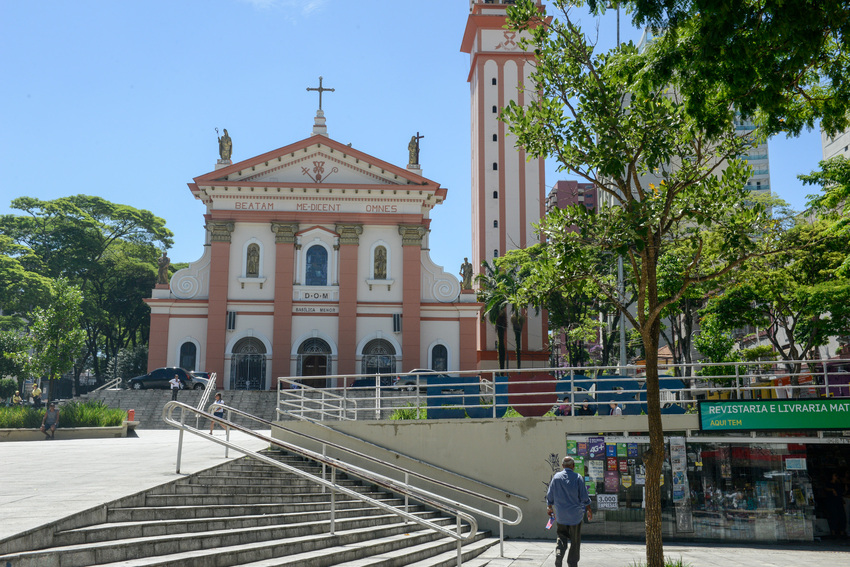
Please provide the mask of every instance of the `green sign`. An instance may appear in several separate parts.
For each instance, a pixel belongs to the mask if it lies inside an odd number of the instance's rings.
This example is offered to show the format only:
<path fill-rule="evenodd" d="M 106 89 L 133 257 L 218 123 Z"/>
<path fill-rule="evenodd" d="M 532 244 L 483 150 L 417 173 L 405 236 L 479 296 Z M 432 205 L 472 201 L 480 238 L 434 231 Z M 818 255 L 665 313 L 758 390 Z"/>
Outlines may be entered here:
<path fill-rule="evenodd" d="M 790 399 L 715 401 L 699 401 L 701 431 L 763 430 L 822 429 L 850 429 L 850 398 L 836 398 L 834 399 Z"/>

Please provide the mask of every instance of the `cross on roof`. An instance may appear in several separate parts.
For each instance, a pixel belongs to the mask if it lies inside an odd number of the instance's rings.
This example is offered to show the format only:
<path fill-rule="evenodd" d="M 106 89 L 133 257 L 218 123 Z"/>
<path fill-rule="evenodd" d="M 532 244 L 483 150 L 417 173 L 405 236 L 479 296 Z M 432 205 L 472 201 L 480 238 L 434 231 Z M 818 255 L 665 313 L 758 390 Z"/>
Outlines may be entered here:
<path fill-rule="evenodd" d="M 334 92 L 336 90 L 333 88 L 324 88 L 322 85 L 323 78 L 321 75 L 319 78 L 319 87 L 317 88 L 307 87 L 306 91 L 317 91 L 319 94 L 319 110 L 322 110 L 322 93 L 326 91 Z"/>

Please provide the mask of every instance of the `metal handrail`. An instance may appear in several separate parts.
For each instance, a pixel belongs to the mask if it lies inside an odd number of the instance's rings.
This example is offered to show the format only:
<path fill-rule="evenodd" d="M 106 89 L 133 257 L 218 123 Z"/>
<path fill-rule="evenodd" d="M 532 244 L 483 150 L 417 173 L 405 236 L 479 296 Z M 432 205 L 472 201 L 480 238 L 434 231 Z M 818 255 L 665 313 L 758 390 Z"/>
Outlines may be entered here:
<path fill-rule="evenodd" d="M 337 375 L 324 377 L 344 385 L 325 389 L 326 400 L 348 400 L 354 391 L 374 392 L 376 418 L 380 418 L 380 410 L 399 409 L 398 403 L 407 403 L 420 410 L 445 409 L 446 404 L 458 409 L 492 407 L 492 417 L 496 417 L 497 407 L 503 409 L 506 405 L 498 399 L 492 376 L 507 375 L 509 384 L 519 383 L 530 388 L 521 392 L 512 388 L 506 393 L 510 398 L 510 407 L 521 412 L 524 407 L 540 407 L 540 396 L 550 396 L 556 406 L 564 396 L 569 396 L 569 402 L 574 408 L 586 398 L 595 407 L 613 395 L 620 406 L 643 405 L 645 376 L 638 374 L 645 369 L 641 366 L 626 367 L 593 367 L 500 369 L 441 372 L 433 373 L 454 378 L 466 377 L 468 382 L 445 383 L 440 385 L 439 393 L 432 392 L 426 397 L 419 390 L 425 388 L 427 374 L 415 375 L 417 383 L 408 394 L 398 387 L 371 387 L 355 388 L 345 385 L 351 378 L 366 378 L 375 379 L 375 375 Z M 682 380 L 683 387 L 664 390 L 671 396 L 661 404 L 676 404 L 683 407 L 696 401 L 703 395 L 716 393 L 720 396 L 742 399 L 747 396 L 762 397 L 766 390 L 776 391 L 771 396 L 788 397 L 823 396 L 848 395 L 847 371 L 836 370 L 836 365 L 850 364 L 850 359 L 823 359 L 819 360 L 789 360 L 690 364 L 686 365 L 660 364 L 659 371 L 664 377 Z M 474 403 L 458 402 L 458 394 L 441 392 L 454 388 L 469 387 L 468 377 L 478 377 L 479 393 Z M 634 380 L 636 385 L 615 390 L 602 390 L 607 380 Z M 314 412 L 324 419 L 331 419 L 343 409 L 327 405 Z M 814 376 L 813 383 L 785 384 L 779 379 Z M 514 379 L 528 373 L 550 374 L 546 379 Z M 710 368 L 733 367 L 734 374 L 716 374 Z M 354 405 L 355 418 L 360 418 L 364 409 L 371 413 L 371 408 L 361 408 Z M 278 378 L 281 383 L 291 383 L 294 379 Z M 278 410 L 298 417 L 297 412 Z M 686 373 L 686 366 L 692 375 L 674 376 Z M 707 374 L 696 375 L 698 368 Z M 293 397 L 298 396 L 298 390 L 294 390 Z M 384 403 L 389 398 L 392 404 Z"/>
<path fill-rule="evenodd" d="M 216 389 L 217 374 L 214 372 L 209 374 L 208 380 L 197 406 L 197 409 L 204 410 L 207 406 L 212 391 Z M 196 427 L 200 426 L 199 425 L 200 416 L 196 416 Z"/>
<path fill-rule="evenodd" d="M 179 430 L 179 435 L 176 471 L 179 475 L 182 453 L 183 433 L 188 432 L 221 445 L 227 449 L 232 449 L 245 455 L 297 475 L 330 490 L 331 496 L 330 535 L 334 535 L 335 523 L 335 494 L 339 492 L 377 507 L 456 540 L 458 567 L 462 562 L 462 543 L 474 537 L 478 530 L 478 523 L 474 516 L 461 510 L 465 505 L 410 485 L 406 482 L 401 483 L 383 475 L 320 454 L 302 447 L 264 435 L 234 423 L 230 419 L 232 412 L 273 427 L 272 423 L 237 409 L 225 406 L 228 419 L 218 418 L 211 414 L 177 401 L 170 401 L 163 407 L 162 416 L 164 421 Z M 327 480 L 258 453 L 230 441 L 230 430 L 236 430 L 260 440 L 315 461 L 331 469 L 331 481 Z M 405 496 L 405 508 L 401 509 L 379 501 L 340 485 L 336 481 L 336 471 L 356 476 L 366 481 Z M 457 533 L 434 522 L 407 512 L 408 496 L 457 519 Z M 185 423 L 187 412 L 217 423 L 225 427 L 226 439 L 210 436 L 204 432 Z M 461 530 L 464 520 L 469 526 L 469 532 L 464 535 Z M 181 411 L 179 421 L 171 415 L 177 408 Z M 388 468 L 401 468 L 387 462 Z"/>
<path fill-rule="evenodd" d="M 106 382 L 102 385 L 95 389 L 90 391 L 89 393 L 97 392 L 103 389 L 106 389 L 114 387 L 118 387 L 124 380 L 120 377 L 116 377 L 111 380 Z"/>
<path fill-rule="evenodd" d="M 356 420 L 358 405 L 356 400 L 335 394 L 323 388 L 315 388 L 301 383 L 294 379 L 279 378 L 278 387 L 278 403 L 276 411 L 278 416 L 282 413 L 289 413 L 303 417 L 306 411 L 317 412 L 321 415 L 329 415 L 339 420 Z M 348 417 L 348 413 L 354 411 L 355 418 Z M 353 405 L 353 409 L 349 409 L 349 405 Z M 313 406 L 308 409 L 307 404 Z M 281 409 L 283 406 L 290 409 Z"/>

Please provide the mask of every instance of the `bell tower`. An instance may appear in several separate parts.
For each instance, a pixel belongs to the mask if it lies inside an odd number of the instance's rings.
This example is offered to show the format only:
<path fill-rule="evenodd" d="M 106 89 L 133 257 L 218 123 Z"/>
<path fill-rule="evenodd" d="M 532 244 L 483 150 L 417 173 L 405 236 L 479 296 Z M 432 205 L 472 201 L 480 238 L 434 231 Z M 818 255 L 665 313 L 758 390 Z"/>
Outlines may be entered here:
<path fill-rule="evenodd" d="M 479 274 L 482 270 L 481 261 L 491 262 L 509 250 L 526 248 L 540 241 L 532 226 L 545 215 L 545 180 L 543 159 L 528 160 L 525 152 L 515 147 L 516 138 L 508 133 L 508 127 L 498 119 L 501 110 L 512 100 L 521 105 L 529 102 L 531 94 L 520 90 L 532 70 L 533 52 L 523 50 L 519 45 L 520 33 L 505 30 L 507 5 L 515 3 L 510 0 L 470 0 L 470 11 L 460 50 L 471 55 L 468 79 L 471 91 L 472 205 L 472 263 Z M 530 313 L 524 327 L 522 338 L 522 361 L 524 367 L 548 366 L 548 320 L 545 312 L 535 316 Z M 478 331 L 479 368 L 491 368 L 499 366 L 495 349 L 496 335 L 492 325 L 481 322 Z M 515 349 L 513 333 L 508 329 L 509 350 Z"/>

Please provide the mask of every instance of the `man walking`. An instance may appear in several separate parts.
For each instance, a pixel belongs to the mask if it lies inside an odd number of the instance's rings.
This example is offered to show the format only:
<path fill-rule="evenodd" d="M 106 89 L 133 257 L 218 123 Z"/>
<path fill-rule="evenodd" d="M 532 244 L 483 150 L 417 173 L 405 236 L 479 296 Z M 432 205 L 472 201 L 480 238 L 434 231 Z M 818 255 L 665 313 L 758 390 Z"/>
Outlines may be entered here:
<path fill-rule="evenodd" d="M 552 477 L 547 492 L 548 515 L 555 518 L 557 525 L 557 539 L 555 563 L 555 567 L 562 567 L 563 559 L 568 547 L 567 562 L 568 567 L 577 567 L 580 559 L 581 528 L 583 515 L 586 509 L 588 521 L 592 519 L 591 501 L 583 477 L 573 471 L 575 464 L 573 458 L 569 456 L 565 456 L 562 461 L 563 470 Z"/>

